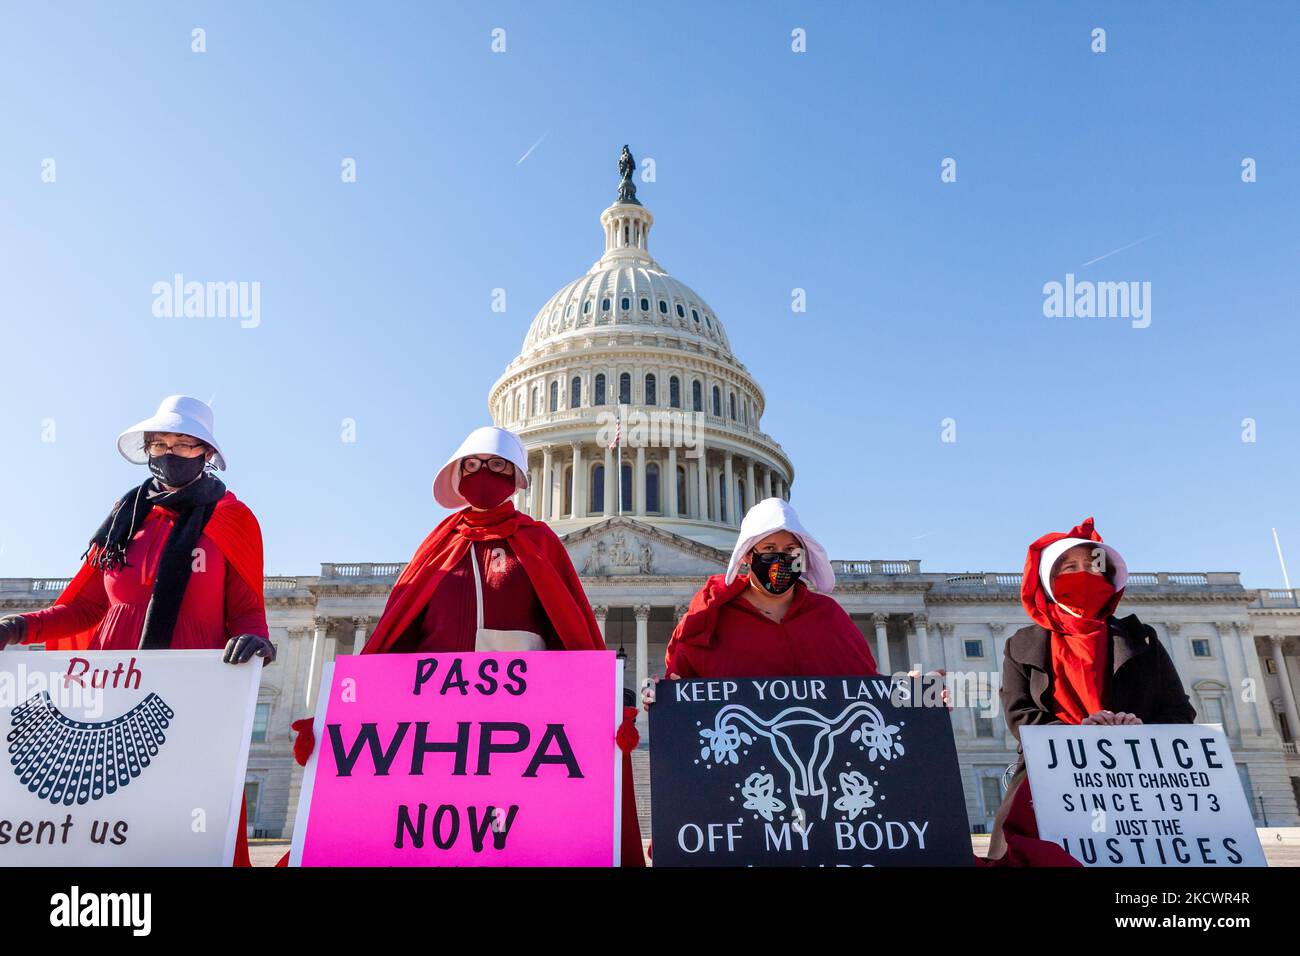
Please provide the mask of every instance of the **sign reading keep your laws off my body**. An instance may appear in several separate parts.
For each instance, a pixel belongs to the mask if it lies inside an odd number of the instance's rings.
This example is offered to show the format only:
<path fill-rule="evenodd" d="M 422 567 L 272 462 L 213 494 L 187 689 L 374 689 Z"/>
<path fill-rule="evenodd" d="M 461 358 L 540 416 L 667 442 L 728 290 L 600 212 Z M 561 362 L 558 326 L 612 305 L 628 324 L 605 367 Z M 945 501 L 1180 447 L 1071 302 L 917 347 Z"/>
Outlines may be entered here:
<path fill-rule="evenodd" d="M 974 861 L 949 712 L 939 702 L 938 683 L 900 679 L 844 677 L 661 681 L 650 714 L 653 855 L 655 866 L 966 865 Z"/>

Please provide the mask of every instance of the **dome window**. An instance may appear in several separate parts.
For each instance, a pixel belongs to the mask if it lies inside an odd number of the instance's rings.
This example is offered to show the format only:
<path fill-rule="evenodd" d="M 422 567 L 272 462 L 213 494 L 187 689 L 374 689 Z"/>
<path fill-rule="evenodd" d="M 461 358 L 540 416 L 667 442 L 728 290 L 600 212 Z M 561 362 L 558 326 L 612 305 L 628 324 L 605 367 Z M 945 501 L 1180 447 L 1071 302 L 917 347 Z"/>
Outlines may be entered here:
<path fill-rule="evenodd" d="M 558 411 L 559 397 L 559 383 L 555 381 L 551 381 L 549 389 L 549 409 L 552 413 Z"/>
<path fill-rule="evenodd" d="M 675 408 L 681 408 L 681 398 L 680 379 L 675 375 L 670 377 L 669 390 L 670 407 Z"/>
<path fill-rule="evenodd" d="M 661 314 L 668 314 L 668 306 L 666 300 L 660 299 L 659 302 L 659 310 Z"/>
<path fill-rule="evenodd" d="M 625 296 L 621 299 L 621 309 L 625 312 L 630 311 L 631 301 L 629 297 Z"/>
<path fill-rule="evenodd" d="M 606 312 L 610 311 L 611 301 L 609 297 L 602 298 L 602 303 L 601 307 L 602 311 Z"/>
<path fill-rule="evenodd" d="M 589 314 L 591 309 L 591 300 L 589 299 L 583 302 L 583 314 Z"/>
<path fill-rule="evenodd" d="M 702 387 L 699 380 L 692 381 L 692 407 L 695 412 L 703 412 Z"/>
<path fill-rule="evenodd" d="M 657 405 L 657 380 L 655 375 L 651 373 L 646 375 L 644 385 L 644 404 L 649 405 Z"/>
<path fill-rule="evenodd" d="M 730 417 L 733 421 L 737 419 L 736 402 L 734 393 L 729 394 L 729 405 Z"/>
<path fill-rule="evenodd" d="M 648 297 L 642 297 L 640 300 L 640 309 L 644 312 L 650 312 L 650 301 Z"/>
<path fill-rule="evenodd" d="M 705 317 L 705 321 L 706 327 L 710 329 L 712 328 L 710 318 L 706 313 Z"/>
<path fill-rule="evenodd" d="M 570 408 L 581 408 L 581 379 L 578 377 L 574 377 L 571 382 Z"/>
<path fill-rule="evenodd" d="M 676 312 L 679 318 L 685 318 L 685 309 L 681 303 L 676 303 Z"/>
<path fill-rule="evenodd" d="M 721 395 L 719 387 L 715 385 L 712 390 L 712 408 L 714 417 L 722 418 L 721 399 Z"/>
<path fill-rule="evenodd" d="M 619 402 L 622 404 L 629 404 L 632 402 L 631 391 L 631 378 L 630 374 L 625 372 L 620 375 L 619 380 Z"/>
<path fill-rule="evenodd" d="M 594 385 L 594 394 L 593 405 L 603 406 L 606 402 L 606 379 L 605 374 L 601 373 L 596 375 Z"/>
<path fill-rule="evenodd" d="M 700 321 L 700 317 L 697 310 L 693 308 L 691 312 L 694 323 L 698 325 Z"/>

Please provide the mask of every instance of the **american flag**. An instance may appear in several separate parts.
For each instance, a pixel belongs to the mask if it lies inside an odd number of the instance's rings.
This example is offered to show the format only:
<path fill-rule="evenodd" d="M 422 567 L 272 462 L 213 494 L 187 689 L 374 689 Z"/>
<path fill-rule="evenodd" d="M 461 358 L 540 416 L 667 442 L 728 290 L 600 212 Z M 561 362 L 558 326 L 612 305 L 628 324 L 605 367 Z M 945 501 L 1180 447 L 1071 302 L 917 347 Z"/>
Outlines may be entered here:
<path fill-rule="evenodd" d="M 608 447 L 609 449 L 613 449 L 619 446 L 621 435 L 621 419 L 616 411 L 616 428 L 613 440 Z"/>

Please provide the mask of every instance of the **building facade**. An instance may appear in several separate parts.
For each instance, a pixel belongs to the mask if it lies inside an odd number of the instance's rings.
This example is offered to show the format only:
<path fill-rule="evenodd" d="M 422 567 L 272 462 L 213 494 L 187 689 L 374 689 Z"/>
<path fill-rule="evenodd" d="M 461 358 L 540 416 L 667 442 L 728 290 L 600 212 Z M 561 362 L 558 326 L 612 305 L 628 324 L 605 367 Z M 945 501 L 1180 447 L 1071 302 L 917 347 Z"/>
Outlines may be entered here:
<path fill-rule="evenodd" d="M 743 513 L 762 497 L 789 497 L 795 469 L 778 442 L 760 429 L 765 394 L 735 355 L 715 310 L 650 256 L 648 239 L 654 218 L 637 199 L 626 153 L 618 200 L 600 215 L 604 253 L 584 275 L 562 287 L 540 310 L 525 334 L 522 350 L 488 392 L 492 419 L 520 435 L 529 451 L 530 489 L 518 495 L 517 506 L 554 527 L 578 571 L 608 645 L 626 656 L 625 685 L 630 695 L 647 675 L 660 675 L 669 636 L 705 577 L 725 570 Z M 1221 727 L 1230 741 L 1245 789 L 1259 825 L 1297 826 L 1300 769 L 1295 740 L 1300 728 L 1300 591 L 1247 590 L 1235 572 L 1132 573 L 1122 607 L 1153 626 L 1182 678 L 1200 720 Z M 953 724 L 971 828 L 985 832 L 1002 797 L 1003 773 L 1016 757 L 1016 745 L 998 709 L 999 674 L 1005 640 L 1028 622 L 1019 601 L 1019 572 L 953 573 L 923 571 L 918 560 L 834 560 L 837 582 L 833 596 L 853 618 L 883 672 L 944 669 L 954 686 Z M 403 564 L 355 562 L 322 564 L 318 575 L 267 576 L 264 589 L 277 662 L 264 671 L 248 768 L 247 793 L 250 830 L 257 836 L 291 835 L 302 775 L 292 756 L 291 722 L 313 712 L 325 662 L 361 649 Z M 52 602 L 67 579 L 0 579 L 0 615 L 33 610 Z M 645 743 L 635 761 L 641 813 L 650 811 Z"/>

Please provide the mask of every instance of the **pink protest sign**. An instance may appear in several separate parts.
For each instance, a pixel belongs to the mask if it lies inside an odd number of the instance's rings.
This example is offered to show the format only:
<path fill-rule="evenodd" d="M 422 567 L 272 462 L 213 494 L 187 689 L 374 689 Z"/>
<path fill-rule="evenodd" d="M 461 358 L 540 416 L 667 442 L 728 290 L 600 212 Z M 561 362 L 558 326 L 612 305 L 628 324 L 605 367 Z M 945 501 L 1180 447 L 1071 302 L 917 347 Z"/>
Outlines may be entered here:
<path fill-rule="evenodd" d="M 360 655 L 340 657 L 325 669 L 315 720 L 316 748 L 305 770 L 291 854 L 292 864 L 311 866 L 607 866 L 618 865 L 621 779 L 615 734 L 622 707 L 622 664 L 611 651 L 567 652 Z"/>

